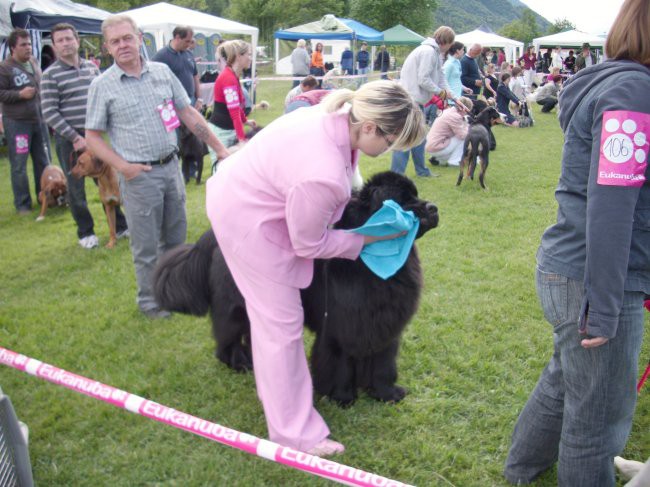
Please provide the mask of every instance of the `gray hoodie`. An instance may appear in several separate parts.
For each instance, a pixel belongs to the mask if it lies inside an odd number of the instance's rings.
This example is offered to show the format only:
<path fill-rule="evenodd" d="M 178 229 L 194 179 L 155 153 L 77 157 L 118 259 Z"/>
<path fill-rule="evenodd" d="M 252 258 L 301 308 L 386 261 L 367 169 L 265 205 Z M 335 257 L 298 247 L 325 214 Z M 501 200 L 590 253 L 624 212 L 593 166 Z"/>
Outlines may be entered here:
<path fill-rule="evenodd" d="M 650 294 L 650 166 L 648 159 L 650 132 L 650 69 L 632 61 L 607 61 L 581 71 L 567 82 L 560 94 L 561 111 L 559 117 L 565 140 L 563 149 L 561 174 L 555 195 L 558 205 L 557 222 L 545 231 L 537 256 L 538 264 L 542 270 L 583 281 L 585 293 L 579 326 L 591 336 L 613 338 L 616 334 L 624 291 L 641 291 Z"/>
<path fill-rule="evenodd" d="M 439 48 L 435 40 L 431 38 L 426 38 L 421 44 L 408 55 L 401 70 L 400 77 L 400 83 L 419 105 L 424 105 L 429 102 L 433 95 L 437 95 L 443 90 L 449 90 L 449 86 L 443 73 L 442 68 L 444 61 L 441 56 Z"/>

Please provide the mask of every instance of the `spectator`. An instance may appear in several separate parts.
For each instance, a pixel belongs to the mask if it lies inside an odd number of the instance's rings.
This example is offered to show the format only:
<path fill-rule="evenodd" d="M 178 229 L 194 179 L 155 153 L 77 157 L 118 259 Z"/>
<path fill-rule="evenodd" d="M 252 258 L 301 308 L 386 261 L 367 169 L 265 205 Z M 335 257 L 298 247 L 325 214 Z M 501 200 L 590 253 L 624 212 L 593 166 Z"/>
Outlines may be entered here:
<path fill-rule="evenodd" d="M 388 79 L 387 73 L 390 67 L 390 55 L 386 49 L 386 45 L 381 45 L 376 57 L 375 62 L 375 70 L 380 71 L 381 73 L 381 79 Z"/>
<path fill-rule="evenodd" d="M 477 59 L 481 53 L 481 45 L 476 43 L 471 46 L 469 50 L 461 60 L 461 81 L 464 86 L 471 89 L 473 93 L 471 98 L 475 99 L 480 93 L 483 83 L 482 77 L 477 63 Z"/>
<path fill-rule="evenodd" d="M 533 89 L 533 85 L 535 81 L 536 66 L 537 58 L 533 46 L 529 46 L 526 53 L 519 58 L 518 62 L 523 69 L 525 81 L 526 86 L 531 90 Z"/>
<path fill-rule="evenodd" d="M 158 256 L 167 250 L 183 243 L 186 237 L 185 190 L 177 158 L 177 137 L 175 129 L 179 124 L 178 117 L 200 138 L 225 158 L 229 153 L 210 130 L 201 114 L 193 108 L 184 88 L 165 64 L 147 61 L 140 57 L 142 34 L 133 20 L 125 15 L 112 15 L 103 20 L 102 29 L 105 44 L 115 63 L 92 83 L 89 90 L 86 123 L 86 140 L 88 146 L 96 156 L 113 167 L 118 173 L 123 201 L 130 232 L 130 239 L 137 280 L 137 303 L 142 313 L 152 319 L 169 317 L 169 313 L 159 308 L 153 295 L 151 275 Z M 102 137 L 106 132 L 111 145 Z"/>
<path fill-rule="evenodd" d="M 514 66 L 511 73 L 511 76 L 508 87 L 519 100 L 525 100 L 526 98 L 527 89 L 523 75 L 521 67 L 517 66 Z"/>
<path fill-rule="evenodd" d="M 542 72 L 549 74 L 547 73 L 549 73 L 552 62 L 552 54 L 551 56 L 552 49 L 548 48 L 542 57 Z"/>
<path fill-rule="evenodd" d="M 497 93 L 496 91 L 499 83 L 495 73 L 495 68 L 494 64 L 490 63 L 486 67 L 486 71 L 484 91 L 484 96 L 487 98 L 491 97 L 496 99 Z"/>
<path fill-rule="evenodd" d="M 367 50 L 367 46 L 368 46 L 366 42 L 362 42 L 360 49 L 357 54 L 358 74 L 362 76 L 360 79 L 360 84 L 366 83 L 367 79 L 366 75 L 370 69 L 369 65 L 370 61 L 370 55 Z"/>
<path fill-rule="evenodd" d="M 558 206 L 557 222 L 544 231 L 537 254 L 536 287 L 544 315 L 551 325 L 548 334 L 554 349 L 553 354 L 516 423 L 504 473 L 509 482 L 519 485 L 530 483 L 557 463 L 557 485 L 576 487 L 612 487 L 616 485 L 614 457 L 623 451 L 631 429 L 637 397 L 636 384 L 644 327 L 643 299 L 650 288 L 650 233 L 647 225 L 650 215 L 650 167 L 648 155 L 648 126 L 645 121 L 650 120 L 650 43 L 650 3 L 646 0 L 625 0 L 608 33 L 605 49 L 608 61 L 580 72 L 566 83 L 561 95 L 562 109 L 559 118 L 564 137 L 560 178 L 555 194 Z M 608 146 L 616 138 L 630 141 L 629 152 L 610 151 Z"/>
<path fill-rule="evenodd" d="M 496 65 L 498 66 L 502 66 L 505 61 L 506 63 L 506 56 L 503 48 L 499 48 Z"/>
<path fill-rule="evenodd" d="M 85 192 L 85 178 L 76 179 L 70 172 L 74 164 L 75 152 L 86 151 L 86 143 L 84 126 L 85 122 L 88 90 L 91 83 L 101 73 L 92 61 L 79 58 L 79 36 L 73 25 L 61 23 L 54 26 L 51 31 L 51 41 L 58 59 L 44 72 L 41 85 L 42 107 L 44 119 L 54 132 L 56 152 L 61 167 L 66 177 L 68 188 L 67 196 L 72 216 L 77 227 L 78 244 L 83 248 L 90 249 L 98 246 L 99 242 L 94 232 L 94 222 L 88 207 Z M 116 233 L 118 238 L 128 237 L 126 220 L 119 206 L 116 206 Z"/>
<path fill-rule="evenodd" d="M 508 86 L 511 75 L 508 73 L 503 73 L 501 76 L 501 81 L 498 86 L 497 91 L 497 110 L 502 114 L 506 116 L 506 125 L 517 127 L 519 125 L 516 119 L 509 110 L 509 101 L 519 106 L 524 102 L 515 96 Z"/>
<path fill-rule="evenodd" d="M 454 98 L 459 98 L 464 92 L 470 94 L 474 93 L 471 88 L 464 87 L 461 81 L 461 73 L 462 71 L 460 59 L 465 55 L 465 47 L 463 43 L 456 41 L 452 43 L 452 44 L 447 53 L 447 58 L 443 66 L 443 71 L 451 92 Z M 451 100 L 449 104 L 453 105 L 453 100 Z"/>
<path fill-rule="evenodd" d="M 560 76 L 561 78 L 560 72 L 560 68 L 558 67 L 551 67 L 550 73 L 546 76 L 545 80 L 545 83 L 553 82 L 553 81 L 556 76 Z"/>
<path fill-rule="evenodd" d="M 341 56 L 341 60 L 340 62 L 342 71 L 344 75 L 350 75 L 354 74 L 353 71 L 353 53 L 349 46 L 345 46 L 344 50 Z"/>
<path fill-rule="evenodd" d="M 196 62 L 190 49 L 192 45 L 194 32 L 190 26 L 176 26 L 172 32 L 172 39 L 169 44 L 161 49 L 153 56 L 152 60 L 167 65 L 181 83 L 195 108 L 200 111 L 203 107 L 203 101 L 200 97 L 200 82 Z M 197 174 L 197 182 L 199 182 L 197 171 L 200 163 L 198 159 L 202 159 L 205 152 L 202 142 L 183 124 L 179 129 L 180 153 L 182 157 L 182 169 L 185 182 L 189 182 L 191 174 Z"/>
<path fill-rule="evenodd" d="M 434 33 L 432 38 L 427 38 L 415 49 L 408 55 L 402 68 L 400 83 L 419 105 L 422 110 L 424 105 L 430 100 L 433 95 L 438 95 L 445 98 L 456 99 L 450 90 L 442 70 L 442 59 L 455 39 L 455 33 L 450 27 L 441 26 Z M 425 166 L 424 153 L 426 140 L 422 140 L 420 144 L 409 151 L 394 151 L 392 157 L 391 170 L 401 174 L 405 173 L 410 154 L 412 154 L 417 176 L 423 177 L 432 177 L 429 169 Z"/>
<path fill-rule="evenodd" d="M 291 55 L 292 73 L 293 78 L 292 87 L 297 87 L 300 83 L 300 79 L 310 74 L 310 57 L 306 49 L 306 41 L 300 38 L 297 42 L 297 46 L 293 51 Z"/>
<path fill-rule="evenodd" d="M 373 158 L 392 147 L 408 149 L 425 136 L 422 115 L 406 91 L 397 84 L 387 81 L 375 81 L 364 85 L 356 91 L 339 90 L 325 99 L 321 109 L 301 110 L 273 121 L 241 151 L 234 154 L 208 182 L 206 203 L 208 216 L 227 265 L 245 301 L 250 324 L 255 379 L 259 397 L 264 409 L 270 440 L 317 456 L 330 456 L 344 451 L 344 445 L 329 438 L 330 430 L 314 407 L 313 390 L 302 338 L 304 316 L 300 301 L 300 289 L 306 287 L 312 278 L 315 259 L 343 258 L 356 259 L 364 245 L 381 239 L 333 229 L 332 224 L 340 218 L 341 210 L 350 199 L 350 176 L 357 164 L 360 150 Z"/>
<path fill-rule="evenodd" d="M 551 82 L 548 82 L 537 90 L 536 99 L 537 104 L 542 105 L 541 112 L 546 113 L 550 112 L 558 103 L 558 94 L 561 88 L 562 82 L 562 75 L 554 75 Z"/>
<path fill-rule="evenodd" d="M 480 54 L 475 60 L 476 60 L 481 76 L 485 76 L 487 64 L 490 62 L 491 54 L 491 49 L 488 47 L 482 47 Z"/>
<path fill-rule="evenodd" d="M 587 41 L 587 43 L 583 43 L 581 53 L 577 56 L 575 64 L 575 68 L 576 72 L 577 72 L 585 68 L 596 64 L 596 59 L 594 53 L 590 49 L 590 45 Z"/>
<path fill-rule="evenodd" d="M 561 48 L 558 46 L 553 52 L 551 56 L 551 69 L 554 68 L 558 68 L 560 71 L 563 67 L 563 60 L 560 53 L 561 53 Z"/>
<path fill-rule="evenodd" d="M 318 89 L 312 89 L 299 94 L 287 105 L 285 109 L 285 113 L 289 113 L 302 107 L 308 107 L 316 105 L 320 103 L 324 97 L 333 92 L 332 90 Z"/>
<path fill-rule="evenodd" d="M 570 73 L 573 73 L 575 70 L 575 65 L 576 59 L 574 55 L 574 51 L 569 49 L 569 53 L 567 57 L 565 58 L 564 63 L 565 70 Z"/>
<path fill-rule="evenodd" d="M 244 125 L 256 128 L 255 120 L 248 120 L 245 114 L 245 99 L 240 82 L 240 77 L 244 69 L 250 68 L 252 60 L 251 45 L 241 40 L 233 40 L 225 42 L 219 46 L 218 53 L 219 57 L 225 59 L 226 67 L 220 74 L 214 86 L 214 104 L 212 113 L 210 117 L 210 128 L 224 147 L 230 147 L 246 140 Z M 211 150 L 210 155 L 214 172 L 219 156 L 215 150 Z"/>
<path fill-rule="evenodd" d="M 99 69 L 101 61 L 92 53 L 90 53 L 88 57 L 88 60 L 94 64 Z"/>
<path fill-rule="evenodd" d="M 10 55 L 4 62 L 0 63 L 0 98 L 5 134 L 8 146 L 8 153 L 11 170 L 11 182 L 15 209 L 19 215 L 30 214 L 32 206 L 32 200 L 29 190 L 29 182 L 27 172 L 27 158 L 31 155 L 33 165 L 35 192 L 37 198 L 40 192 L 40 179 L 43 171 L 50 161 L 48 131 L 41 114 L 40 97 L 41 70 L 32 56 L 32 47 L 29 33 L 23 29 L 17 28 L 12 30 L 7 39 Z"/>
<path fill-rule="evenodd" d="M 459 166 L 463 153 L 464 142 L 467 135 L 469 125 L 465 117 L 465 112 L 471 112 L 473 105 L 472 101 L 466 97 L 460 97 L 459 101 L 465 108 L 454 107 L 443 111 L 441 116 L 437 117 L 428 133 L 426 140 L 426 151 L 433 154 L 430 160 L 433 165 L 442 165 Z M 446 163 L 441 164 L 440 161 L 446 161 Z"/>
<path fill-rule="evenodd" d="M 322 77 L 325 73 L 325 68 L 322 51 L 324 46 L 319 41 L 316 45 L 314 50 L 311 55 L 310 74 L 317 78 L 319 81 L 319 87 L 322 86 Z"/>
<path fill-rule="evenodd" d="M 286 108 L 293 99 L 300 94 L 308 91 L 316 89 L 318 85 L 318 82 L 313 76 L 309 75 L 302 80 L 298 86 L 289 91 L 285 99 L 284 105 L 286 111 Z"/>

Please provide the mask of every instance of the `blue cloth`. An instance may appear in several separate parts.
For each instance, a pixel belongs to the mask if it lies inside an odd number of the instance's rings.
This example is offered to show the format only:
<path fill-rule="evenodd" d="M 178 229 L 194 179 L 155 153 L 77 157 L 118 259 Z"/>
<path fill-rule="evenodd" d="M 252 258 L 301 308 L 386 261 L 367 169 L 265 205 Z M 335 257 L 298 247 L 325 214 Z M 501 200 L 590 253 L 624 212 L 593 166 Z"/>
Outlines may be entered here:
<path fill-rule="evenodd" d="M 347 231 L 372 236 L 386 236 L 407 230 L 407 234 L 397 238 L 375 242 L 364 247 L 360 255 L 362 260 L 370 270 L 383 279 L 387 279 L 395 274 L 405 263 L 412 247 L 419 227 L 419 220 L 412 211 L 404 211 L 400 205 L 392 200 L 385 200 L 381 209 L 374 213 L 363 226 Z"/>

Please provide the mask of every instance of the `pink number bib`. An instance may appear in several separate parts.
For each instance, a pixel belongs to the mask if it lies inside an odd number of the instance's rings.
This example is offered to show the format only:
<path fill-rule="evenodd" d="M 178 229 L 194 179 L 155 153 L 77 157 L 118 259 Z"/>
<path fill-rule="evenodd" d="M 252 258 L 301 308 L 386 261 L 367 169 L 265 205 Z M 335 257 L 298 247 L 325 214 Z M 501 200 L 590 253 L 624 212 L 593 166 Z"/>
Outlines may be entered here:
<path fill-rule="evenodd" d="M 650 145 L 650 114 L 621 110 L 604 112 L 603 117 L 597 183 L 603 185 L 641 187 L 644 183 Z"/>
<path fill-rule="evenodd" d="M 173 101 L 169 100 L 156 107 L 159 112 L 161 119 L 166 130 L 170 132 L 174 130 L 180 126 L 180 121 L 176 112 Z"/>
<path fill-rule="evenodd" d="M 29 138 L 27 134 L 19 134 L 15 136 L 15 148 L 16 154 L 25 154 L 29 152 Z"/>

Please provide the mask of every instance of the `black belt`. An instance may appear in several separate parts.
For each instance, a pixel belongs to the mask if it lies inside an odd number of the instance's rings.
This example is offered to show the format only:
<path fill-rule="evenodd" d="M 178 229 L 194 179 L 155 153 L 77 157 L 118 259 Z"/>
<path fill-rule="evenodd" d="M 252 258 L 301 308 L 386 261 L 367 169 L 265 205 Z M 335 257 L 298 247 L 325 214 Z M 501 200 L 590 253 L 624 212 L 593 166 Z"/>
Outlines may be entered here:
<path fill-rule="evenodd" d="M 174 151 L 171 153 L 163 158 L 151 161 L 144 161 L 138 162 L 136 163 L 152 166 L 159 165 L 163 165 L 171 161 L 176 157 L 177 153 L 178 152 Z"/>

